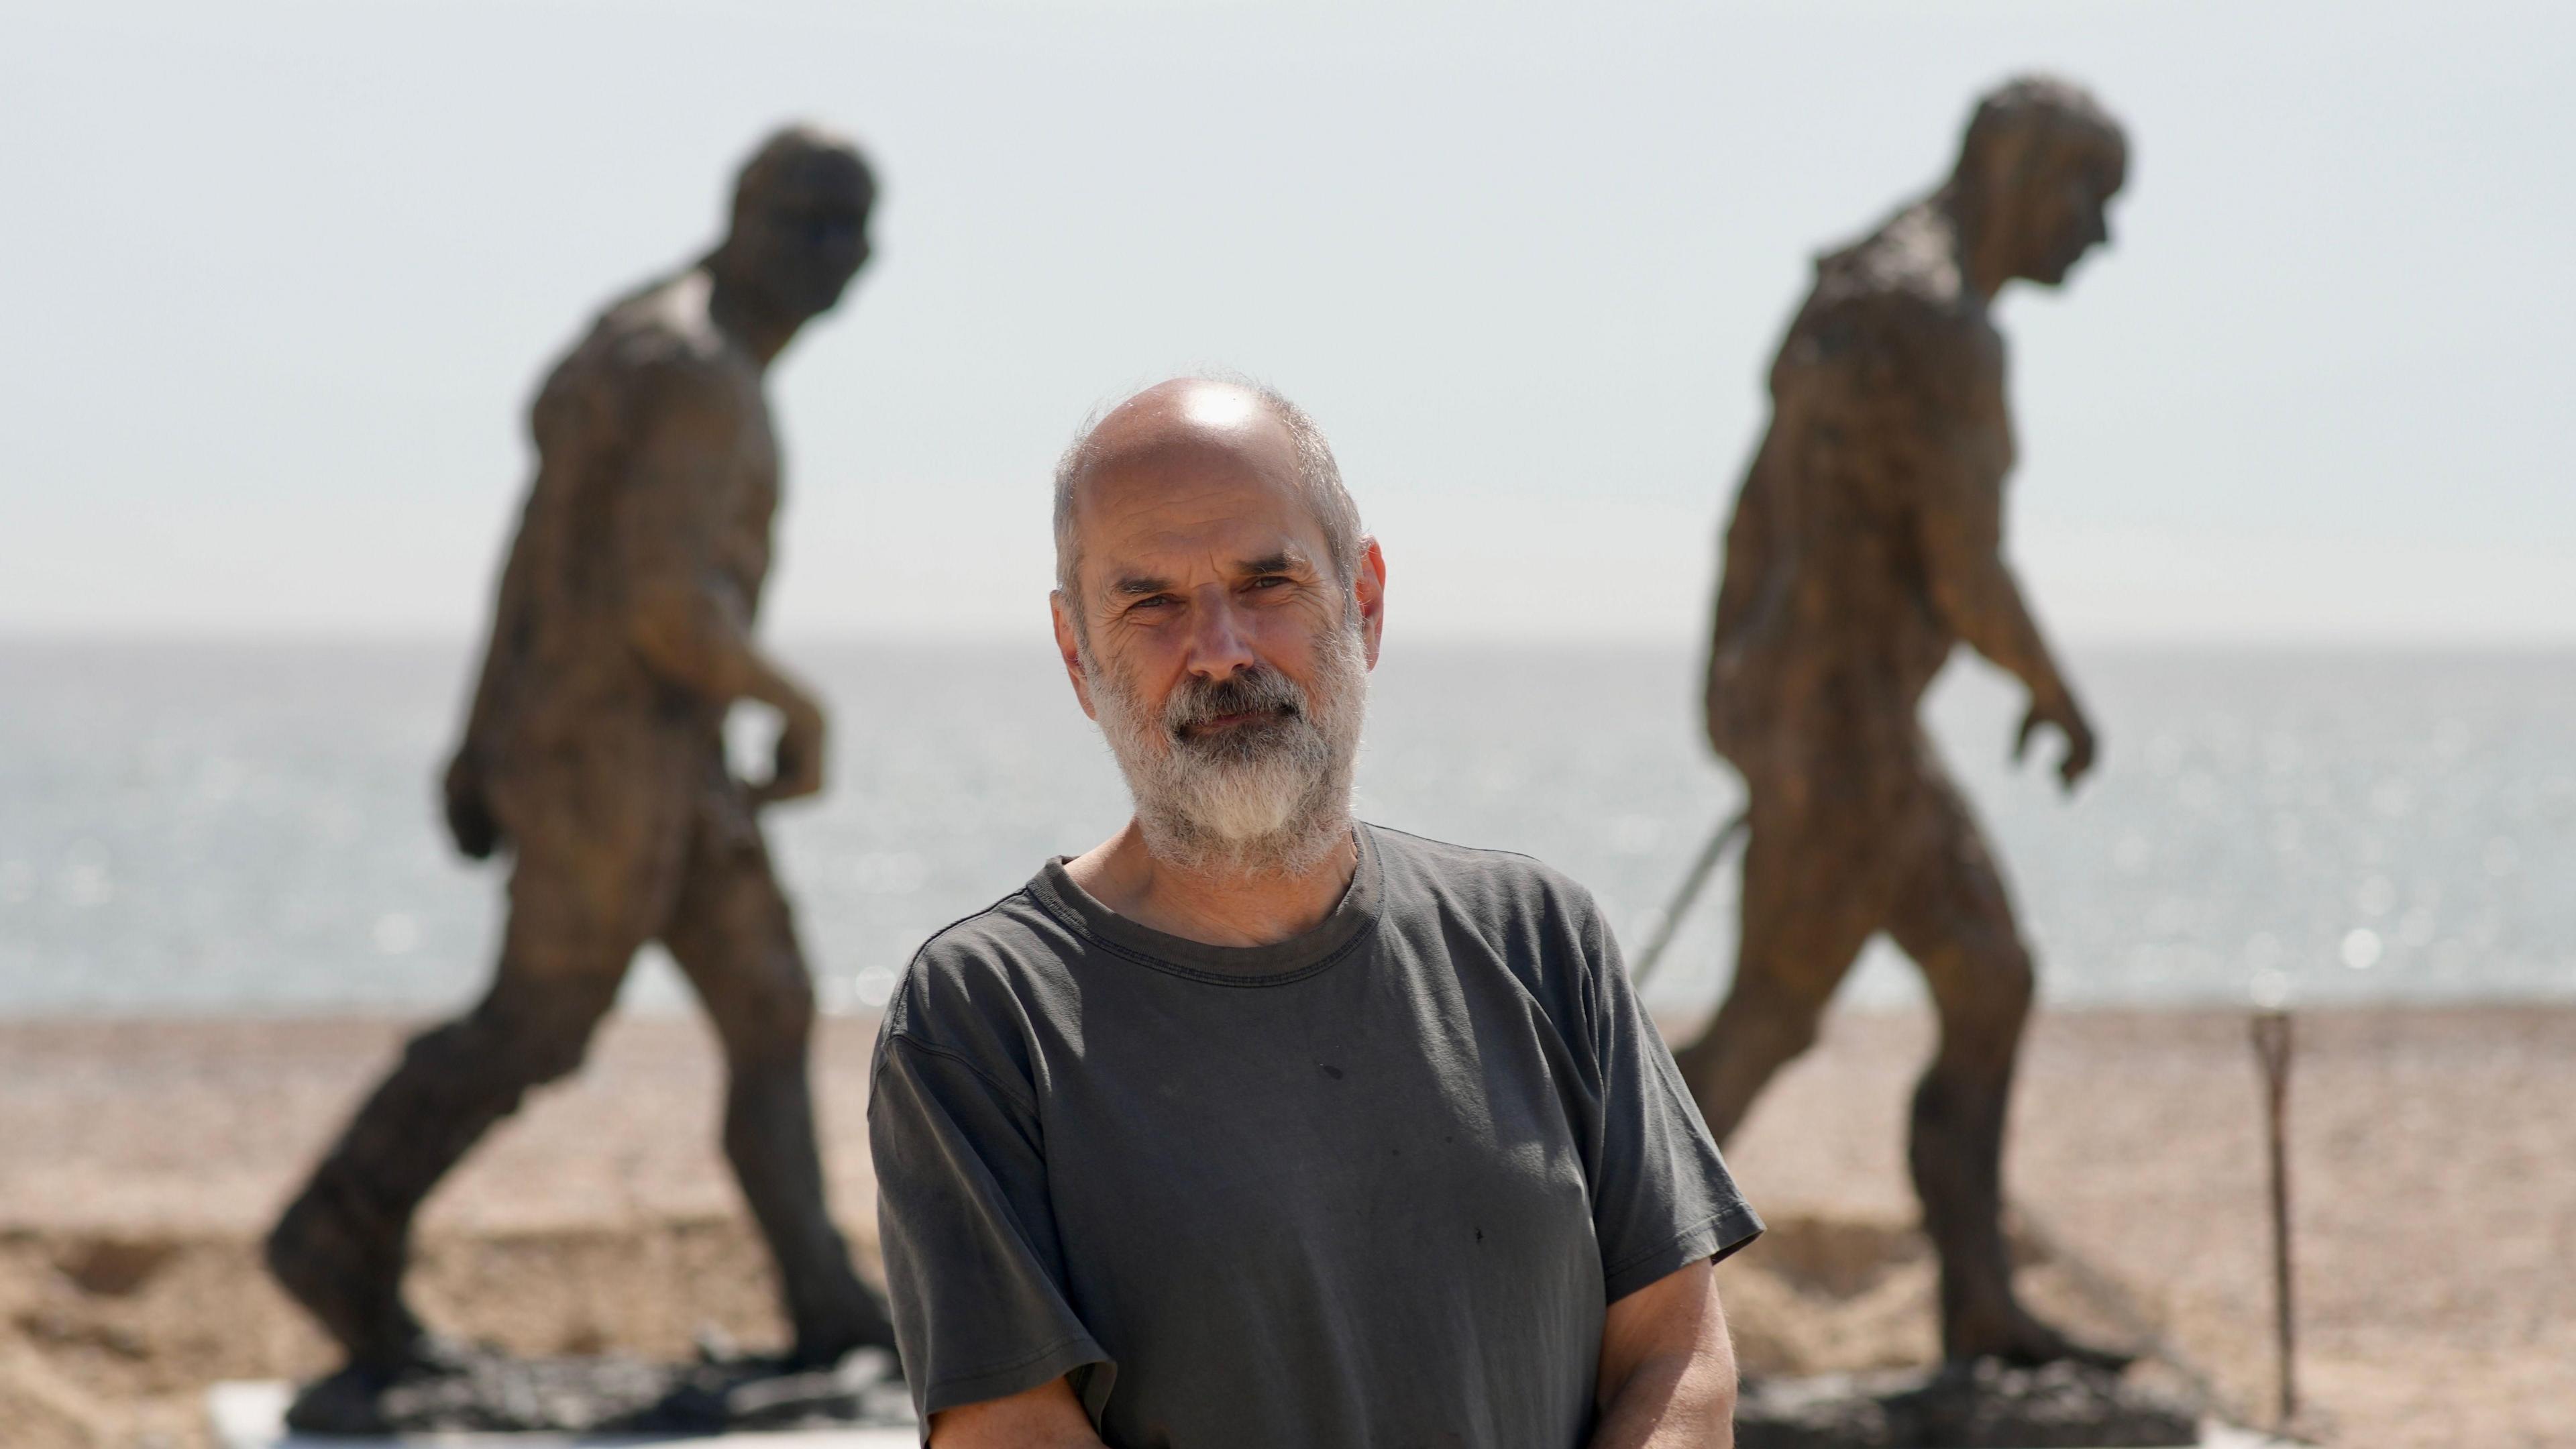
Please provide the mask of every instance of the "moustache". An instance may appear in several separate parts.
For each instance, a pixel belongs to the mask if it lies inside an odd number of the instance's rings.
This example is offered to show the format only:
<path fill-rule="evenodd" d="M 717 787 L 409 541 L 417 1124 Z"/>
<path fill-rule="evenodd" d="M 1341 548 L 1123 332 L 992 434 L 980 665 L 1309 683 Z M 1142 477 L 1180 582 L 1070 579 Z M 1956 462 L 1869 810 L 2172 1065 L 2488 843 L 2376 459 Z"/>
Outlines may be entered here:
<path fill-rule="evenodd" d="M 1309 706 L 1304 691 L 1277 670 L 1257 665 L 1220 679 L 1191 678 L 1174 690 L 1164 712 L 1165 728 L 1176 741 L 1189 742 L 1220 721 L 1248 715 L 1237 727 L 1294 720 L 1306 715 Z"/>

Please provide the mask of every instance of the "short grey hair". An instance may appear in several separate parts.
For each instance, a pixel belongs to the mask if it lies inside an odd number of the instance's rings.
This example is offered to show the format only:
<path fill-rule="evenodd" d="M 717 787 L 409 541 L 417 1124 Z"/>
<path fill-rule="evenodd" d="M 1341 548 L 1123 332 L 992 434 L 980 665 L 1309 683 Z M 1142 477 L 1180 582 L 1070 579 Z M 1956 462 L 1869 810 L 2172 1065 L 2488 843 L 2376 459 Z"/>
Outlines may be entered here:
<path fill-rule="evenodd" d="M 1325 533 L 1329 561 L 1339 587 L 1347 591 L 1355 581 L 1366 539 L 1359 511 L 1343 483 L 1335 457 L 1323 433 L 1312 417 L 1272 386 L 1250 378 L 1222 372 L 1193 373 L 1174 380 L 1224 383 L 1251 391 L 1290 434 L 1297 458 L 1299 481 Z M 1053 519 L 1057 561 L 1057 586 L 1069 601 L 1078 602 L 1077 580 L 1080 554 L 1075 515 L 1075 487 L 1098 455 L 1092 440 L 1101 421 L 1138 394 L 1134 393 L 1094 409 L 1060 457 L 1053 476 Z M 1078 607 L 1073 611 L 1079 628 L 1082 615 Z"/>

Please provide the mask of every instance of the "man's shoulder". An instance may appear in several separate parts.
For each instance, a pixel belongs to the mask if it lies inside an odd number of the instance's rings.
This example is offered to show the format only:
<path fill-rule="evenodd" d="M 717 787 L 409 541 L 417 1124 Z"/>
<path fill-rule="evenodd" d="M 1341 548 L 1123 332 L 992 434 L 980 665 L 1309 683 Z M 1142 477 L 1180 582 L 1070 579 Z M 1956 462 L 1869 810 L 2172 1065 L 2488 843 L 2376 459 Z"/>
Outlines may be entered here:
<path fill-rule="evenodd" d="M 1564 873 L 1532 857 L 1509 851 L 1469 847 L 1370 825 L 1383 863 L 1387 914 L 1398 930 L 1421 941 L 1441 941 L 1456 966 L 1461 938 L 1481 943 L 1484 951 L 1468 953 L 1501 970 L 1564 1036 L 1579 1037 L 1597 1017 L 1609 975 L 1621 970 L 1614 935 L 1590 891 Z"/>
<path fill-rule="evenodd" d="M 1582 922 L 1598 916 L 1592 893 L 1564 873 L 1527 854 L 1436 840 L 1372 823 L 1366 827 L 1371 832 L 1390 884 L 1391 900 L 1398 886 L 1409 887 L 1481 914 L 1518 915 L 1529 912 L 1561 914 Z"/>
<path fill-rule="evenodd" d="M 1030 1010 L 1032 996 L 1049 994 L 1064 980 L 1069 957 L 1078 949 L 1074 940 L 1024 886 L 935 932 L 913 955 L 886 1009 L 885 1033 L 940 1044 L 981 1036 L 990 1024 Z"/>

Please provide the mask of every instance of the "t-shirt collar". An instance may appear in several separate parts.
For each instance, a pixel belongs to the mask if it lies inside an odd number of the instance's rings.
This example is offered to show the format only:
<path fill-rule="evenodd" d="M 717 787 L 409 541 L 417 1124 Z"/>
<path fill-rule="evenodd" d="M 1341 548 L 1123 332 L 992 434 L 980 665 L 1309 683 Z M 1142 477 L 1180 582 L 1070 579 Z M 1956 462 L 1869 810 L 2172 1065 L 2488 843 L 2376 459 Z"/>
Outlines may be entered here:
<path fill-rule="evenodd" d="M 1351 882 L 1330 914 L 1313 929 L 1282 941 L 1248 948 L 1200 943 L 1148 927 L 1115 912 L 1077 885 L 1064 868 L 1069 857 L 1051 858 L 1029 884 L 1029 890 L 1049 912 L 1119 953 L 1148 965 L 1187 976 L 1212 977 L 1245 984 L 1309 975 L 1339 960 L 1378 917 L 1383 886 L 1382 867 L 1371 827 L 1354 825 L 1358 859 Z"/>

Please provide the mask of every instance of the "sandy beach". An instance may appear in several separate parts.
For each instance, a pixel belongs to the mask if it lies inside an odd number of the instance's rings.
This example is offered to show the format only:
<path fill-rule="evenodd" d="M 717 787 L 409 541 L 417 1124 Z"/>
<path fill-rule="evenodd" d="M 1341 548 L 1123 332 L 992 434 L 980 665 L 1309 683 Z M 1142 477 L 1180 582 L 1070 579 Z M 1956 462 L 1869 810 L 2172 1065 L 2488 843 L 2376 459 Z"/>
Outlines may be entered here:
<path fill-rule="evenodd" d="M 327 1349 L 256 1271 L 255 1239 L 306 1163 L 403 1036 L 393 1021 L 21 1021 L 0 1025 L 0 1413 L 13 1449 L 202 1444 L 198 1397 L 217 1378 L 308 1374 L 328 1366 Z M 2325 1012 L 2303 1020 L 2293 1107 L 2303 1373 L 2313 1435 L 2344 1445 L 2500 1448 L 2576 1442 L 2576 1007 Z M 709 1040 L 693 1020 L 641 1017 L 615 1022 L 578 1081 L 542 1096 L 470 1161 L 427 1211 L 415 1292 L 441 1325 L 531 1351 L 683 1352 L 703 1332 L 755 1346 L 776 1341 L 765 1266 L 714 1146 L 718 1079 Z M 2268 1421 L 2272 1381 L 2266 1227 L 2255 1077 L 2239 1017 L 2108 1012 L 2050 1015 L 2035 1028 L 2019 1090 L 2010 1183 L 2034 1300 L 2098 1336 L 2159 1349 L 2168 1373 L 2200 1378 L 2243 1418 Z M 1775 1231 L 1723 1270 L 1742 1360 L 1753 1374 L 1921 1363 L 1931 1355 L 1931 1265 L 1912 1224 L 1900 1136 L 1911 1073 L 1929 1043 L 1929 1022 L 1913 1015 L 1842 1015 L 1760 1107 L 1730 1159 Z M 837 1019 L 824 1029 L 817 1064 L 836 1207 L 873 1272 L 872 1198 L 861 1123 L 871 1023 Z"/>

